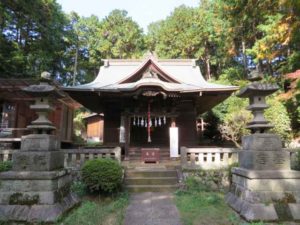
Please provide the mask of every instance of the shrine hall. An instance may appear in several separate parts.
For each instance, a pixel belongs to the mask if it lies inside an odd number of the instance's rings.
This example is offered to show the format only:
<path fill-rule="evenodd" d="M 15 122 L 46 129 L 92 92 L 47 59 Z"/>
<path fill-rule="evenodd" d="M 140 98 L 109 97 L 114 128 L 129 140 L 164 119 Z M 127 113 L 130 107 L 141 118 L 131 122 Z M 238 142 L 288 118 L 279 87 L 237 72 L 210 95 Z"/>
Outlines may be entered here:
<path fill-rule="evenodd" d="M 196 120 L 197 116 L 209 110 L 230 96 L 238 87 L 210 83 L 205 80 L 202 75 L 196 60 L 192 59 L 160 59 L 152 54 L 148 54 L 142 59 L 108 59 L 104 60 L 97 77 L 91 83 L 75 86 L 63 88 L 72 98 L 93 112 L 104 115 L 104 135 L 103 139 L 104 145 L 115 145 L 123 147 L 125 156 L 128 156 L 129 151 L 132 147 L 136 149 L 143 148 L 172 148 L 172 144 L 176 150 L 181 146 L 195 146 L 199 144 L 196 129 Z"/>

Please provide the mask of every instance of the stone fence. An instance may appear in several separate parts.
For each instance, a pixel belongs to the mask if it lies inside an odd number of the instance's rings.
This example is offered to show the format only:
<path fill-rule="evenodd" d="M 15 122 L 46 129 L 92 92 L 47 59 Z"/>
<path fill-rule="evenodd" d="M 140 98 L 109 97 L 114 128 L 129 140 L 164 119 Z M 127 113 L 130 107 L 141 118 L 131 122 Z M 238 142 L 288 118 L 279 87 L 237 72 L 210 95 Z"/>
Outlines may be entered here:
<path fill-rule="evenodd" d="M 232 164 L 236 162 L 238 162 L 238 153 L 239 149 L 235 148 L 193 148 L 181 147 L 181 165 L 183 169 L 219 169 L 227 167 Z"/>
<path fill-rule="evenodd" d="M 232 164 L 238 162 L 238 152 L 242 150 L 235 148 L 193 148 L 181 147 L 181 165 L 183 169 L 219 169 L 227 167 Z M 299 160 L 300 156 L 298 156 L 300 149 L 283 149 L 290 153 L 291 161 L 291 169 L 300 169 Z"/>
<path fill-rule="evenodd" d="M 106 147 L 107 148 L 93 149 L 64 149 L 60 150 L 63 151 L 65 155 L 64 166 L 67 168 L 80 168 L 81 165 L 87 160 L 97 158 L 110 158 L 115 159 L 120 162 L 121 162 L 121 148 L 119 147 L 112 148 Z M 20 150 L 12 150 L 8 149 L 10 150 L 0 150 L 0 162 L 5 161 L 7 161 L 12 159 L 12 154 L 15 152 Z"/>
<path fill-rule="evenodd" d="M 64 164 L 66 168 L 80 168 L 80 167 L 86 160 L 100 158 L 110 158 L 115 159 L 120 162 L 121 162 L 121 148 L 119 147 L 110 148 L 106 147 L 108 148 L 92 149 L 65 149 L 63 150 L 65 154 L 65 162 Z"/>

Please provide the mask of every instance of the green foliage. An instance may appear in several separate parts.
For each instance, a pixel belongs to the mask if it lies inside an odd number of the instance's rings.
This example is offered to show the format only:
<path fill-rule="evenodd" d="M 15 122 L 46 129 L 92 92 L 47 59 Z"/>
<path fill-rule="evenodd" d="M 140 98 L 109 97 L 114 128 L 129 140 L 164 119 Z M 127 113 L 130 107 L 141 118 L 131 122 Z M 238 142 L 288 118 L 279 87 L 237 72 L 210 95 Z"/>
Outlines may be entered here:
<path fill-rule="evenodd" d="M 243 87 L 247 85 L 249 81 L 245 80 L 245 72 L 243 68 L 239 65 L 236 66 L 230 67 L 223 70 L 221 75 L 219 76 L 218 80 L 214 81 L 217 83 L 227 85 L 231 85 Z"/>
<path fill-rule="evenodd" d="M 81 197 L 87 194 L 87 188 L 85 184 L 81 181 L 74 181 L 71 186 L 71 191 L 76 194 L 80 197 Z"/>
<path fill-rule="evenodd" d="M 98 34 L 99 40 L 98 45 L 99 43 L 98 50 L 107 58 L 129 58 L 141 56 L 141 53 L 143 50 L 144 41 L 142 33 L 142 29 L 131 18 L 127 16 L 127 12 L 123 10 L 113 10 L 100 24 Z"/>
<path fill-rule="evenodd" d="M 25 1 L 18 0 L 14 1 L 1 1 L 0 6 L 0 19 L 1 23 L 0 28 L 0 74 L 4 76 L 24 77 L 33 77 L 39 75 L 41 71 L 47 70 L 55 75 L 59 71 L 63 69 L 63 56 L 67 46 L 63 39 L 65 31 L 64 28 L 67 23 L 65 15 L 62 11 L 60 6 L 53 0 L 29 0 Z"/>
<path fill-rule="evenodd" d="M 81 224 L 92 225 L 96 224 L 99 225 L 122 225 L 127 205 L 129 201 L 129 197 L 127 193 L 123 193 L 118 195 L 113 198 L 105 199 L 100 198 L 93 201 L 89 200 L 84 200 L 81 206 L 74 210 L 64 218 L 62 218 L 58 221 L 57 225 L 63 224 L 66 225 L 83 225 Z"/>
<path fill-rule="evenodd" d="M 112 193 L 120 188 L 122 181 L 122 177 L 123 173 L 121 165 L 117 161 L 110 159 L 103 158 L 101 159 L 95 159 L 86 161 L 81 170 L 82 179 L 83 181 L 91 192 L 97 192 Z"/>
<path fill-rule="evenodd" d="M 0 162 L 0 172 L 3 172 L 8 171 L 12 169 L 12 161 L 2 161 L 4 162 Z"/>
<path fill-rule="evenodd" d="M 270 107 L 265 111 L 265 115 L 266 119 L 270 121 L 274 126 L 275 127 L 271 129 L 271 132 L 273 132 L 277 134 L 281 137 L 284 142 L 289 143 L 292 137 L 291 130 L 291 121 L 288 115 L 288 113 L 285 107 L 282 102 L 281 102 L 274 96 L 267 98 L 267 103 Z"/>
<path fill-rule="evenodd" d="M 217 118 L 220 122 L 219 128 L 221 133 L 222 137 L 235 143 L 236 146 L 240 146 L 240 142 L 241 136 L 250 133 L 245 129 L 246 123 L 250 121 L 252 117 L 249 111 L 244 110 L 249 104 L 247 99 L 239 98 L 235 96 L 232 96 L 214 108 L 213 109 L 213 113 Z M 274 95 L 267 98 L 267 103 L 270 107 L 265 112 L 266 119 L 270 121 L 275 127 L 270 131 L 278 134 L 282 138 L 284 142 L 288 143 L 292 139 L 291 128 L 291 120 L 288 113 L 286 108 L 282 102 L 278 100 L 278 96 Z M 226 75 L 221 75 L 221 82 L 231 84 L 230 79 L 227 79 L 228 74 Z"/>
<path fill-rule="evenodd" d="M 84 119 L 84 117 L 86 114 L 86 110 L 82 109 L 79 109 L 75 111 L 75 114 L 73 122 L 74 128 L 74 133 L 76 136 L 80 136 L 84 133 L 86 132 L 86 127 Z"/>
<path fill-rule="evenodd" d="M 185 185 L 188 192 L 194 192 L 209 191 L 209 187 L 203 184 L 200 180 L 195 178 L 196 177 L 190 176 L 185 180 Z"/>
<path fill-rule="evenodd" d="M 247 112 L 244 108 L 239 111 L 232 111 L 226 115 L 225 120 L 224 118 L 224 123 L 219 126 L 219 128 L 223 138 L 226 140 L 232 141 L 236 146 L 237 147 L 241 147 L 240 143 L 243 136 L 250 133 L 246 128 L 247 123 L 251 121 L 251 115 L 248 110 Z"/>

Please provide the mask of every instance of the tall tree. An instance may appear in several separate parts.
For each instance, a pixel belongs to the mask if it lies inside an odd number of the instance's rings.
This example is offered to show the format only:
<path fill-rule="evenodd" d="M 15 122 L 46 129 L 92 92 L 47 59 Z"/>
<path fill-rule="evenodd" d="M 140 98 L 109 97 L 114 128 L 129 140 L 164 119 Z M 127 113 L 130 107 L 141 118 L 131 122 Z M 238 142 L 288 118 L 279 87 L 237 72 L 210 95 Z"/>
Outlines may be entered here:
<path fill-rule="evenodd" d="M 100 22 L 100 27 L 98 33 L 99 42 L 97 50 L 101 53 L 104 58 L 131 58 L 140 56 L 144 48 L 144 41 L 143 32 L 136 22 L 134 22 L 131 18 L 127 16 L 127 12 L 123 10 L 113 10 L 105 19 Z"/>
<path fill-rule="evenodd" d="M 205 72 L 206 78 L 209 79 L 213 76 L 217 76 L 217 74 L 228 58 L 228 46 L 226 43 L 228 30 L 226 21 L 222 21 L 218 14 L 214 4 L 210 1 L 202 1 L 199 7 L 195 8 L 183 6 L 176 8 L 169 17 L 162 21 L 151 24 L 148 29 L 147 42 L 149 48 L 156 51 L 159 56 L 167 58 L 195 58 L 200 60 Z"/>
<path fill-rule="evenodd" d="M 65 49 L 65 44 L 63 40 L 64 27 L 67 22 L 65 16 L 60 7 L 55 0 L 18 0 L 14 1 L 4 0 L 0 2 L 0 9 L 1 13 L 0 20 L 0 28 L 1 36 L 0 40 L 1 44 L 0 51 L 0 74 L 8 76 L 36 76 L 43 70 L 49 70 L 52 74 L 57 75 L 62 66 L 61 59 Z"/>

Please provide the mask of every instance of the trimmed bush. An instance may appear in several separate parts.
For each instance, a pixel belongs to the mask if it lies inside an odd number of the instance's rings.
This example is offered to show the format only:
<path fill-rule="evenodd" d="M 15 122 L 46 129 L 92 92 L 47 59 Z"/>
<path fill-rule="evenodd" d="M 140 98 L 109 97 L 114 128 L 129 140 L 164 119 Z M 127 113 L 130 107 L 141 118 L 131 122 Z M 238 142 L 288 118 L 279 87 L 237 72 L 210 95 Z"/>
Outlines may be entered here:
<path fill-rule="evenodd" d="M 121 186 L 122 182 L 122 176 L 123 174 L 121 165 L 116 161 L 112 159 L 95 159 L 86 161 L 82 168 L 81 173 L 83 181 L 87 187 L 91 192 L 98 192 L 111 193 L 118 190 Z"/>
<path fill-rule="evenodd" d="M 8 171 L 11 170 L 12 166 L 12 161 L 3 161 L 5 162 L 0 162 L 0 172 Z"/>

